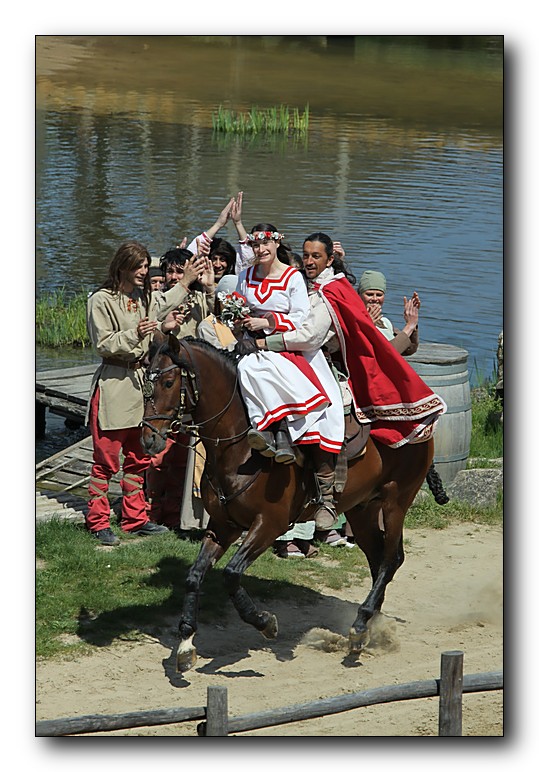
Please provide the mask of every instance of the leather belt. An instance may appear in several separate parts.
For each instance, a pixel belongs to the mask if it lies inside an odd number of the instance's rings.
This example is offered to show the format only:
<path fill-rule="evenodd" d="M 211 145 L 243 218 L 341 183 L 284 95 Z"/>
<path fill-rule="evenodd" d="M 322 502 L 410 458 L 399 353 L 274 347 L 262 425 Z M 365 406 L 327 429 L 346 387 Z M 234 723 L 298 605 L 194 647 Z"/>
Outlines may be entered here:
<path fill-rule="evenodd" d="M 109 357 L 101 359 L 104 365 L 109 365 L 126 369 L 131 370 L 136 370 L 143 367 L 143 362 L 139 360 L 135 360 L 129 361 L 118 358 L 107 358 Z"/>

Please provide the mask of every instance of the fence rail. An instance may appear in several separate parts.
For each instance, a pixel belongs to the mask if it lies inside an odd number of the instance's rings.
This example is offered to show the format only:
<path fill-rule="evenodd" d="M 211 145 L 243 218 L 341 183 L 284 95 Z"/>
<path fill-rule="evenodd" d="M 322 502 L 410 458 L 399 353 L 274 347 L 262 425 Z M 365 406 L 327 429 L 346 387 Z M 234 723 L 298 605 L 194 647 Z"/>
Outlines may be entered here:
<path fill-rule="evenodd" d="M 462 736 L 462 695 L 466 693 L 483 692 L 503 689 L 503 671 L 488 672 L 463 676 L 463 654 L 460 650 L 441 653 L 441 678 L 380 687 L 363 691 L 231 718 L 228 717 L 228 694 L 226 686 L 209 686 L 207 692 L 207 706 L 187 708 L 160 709 L 112 715 L 93 715 L 36 721 L 36 737 L 64 736 L 147 726 L 163 725 L 205 719 L 197 727 L 197 735 L 202 736 L 223 736 L 321 717 L 373 705 L 439 696 L 438 736 Z"/>

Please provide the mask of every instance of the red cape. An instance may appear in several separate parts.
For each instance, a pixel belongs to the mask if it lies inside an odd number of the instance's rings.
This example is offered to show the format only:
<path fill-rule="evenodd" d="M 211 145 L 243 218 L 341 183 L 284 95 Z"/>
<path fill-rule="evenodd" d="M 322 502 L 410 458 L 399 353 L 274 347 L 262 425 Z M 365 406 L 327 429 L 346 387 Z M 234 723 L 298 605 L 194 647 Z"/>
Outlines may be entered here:
<path fill-rule="evenodd" d="M 447 410 L 444 401 L 434 393 L 374 325 L 360 297 L 346 278 L 342 276 L 324 284 L 320 288 L 324 296 L 329 303 L 338 322 L 337 330 L 340 340 L 341 355 L 344 351 L 343 372 L 348 372 L 360 422 L 370 423 L 372 436 L 384 443 L 396 447 L 410 441 L 427 440 L 432 434 L 435 418 Z"/>

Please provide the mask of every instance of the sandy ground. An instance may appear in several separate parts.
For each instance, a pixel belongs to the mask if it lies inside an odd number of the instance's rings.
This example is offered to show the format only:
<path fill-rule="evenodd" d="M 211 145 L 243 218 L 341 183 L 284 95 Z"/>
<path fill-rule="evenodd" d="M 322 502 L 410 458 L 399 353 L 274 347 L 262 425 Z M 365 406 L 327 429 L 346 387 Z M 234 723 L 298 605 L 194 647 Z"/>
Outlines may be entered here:
<path fill-rule="evenodd" d="M 383 613 L 371 630 L 371 642 L 356 664 L 347 662 L 347 630 L 355 618 L 357 605 L 368 592 L 368 583 L 346 591 L 321 591 L 319 603 L 306 607 L 275 602 L 272 607 L 279 620 L 279 637 L 271 644 L 256 631 L 240 621 L 232 607 L 222 626 L 210 626 L 202 620 L 195 641 L 200 656 L 194 669 L 181 676 L 174 673 L 175 619 L 154 638 L 149 636 L 139 642 L 117 642 L 86 657 L 68 661 L 38 662 L 36 672 L 37 720 L 91 714 L 109 714 L 148 709 L 205 705 L 208 685 L 226 685 L 230 717 L 399 683 L 439 677 L 441 652 L 463 650 L 465 675 L 502 670 L 502 529 L 467 524 L 448 527 L 443 531 L 415 530 L 405 532 L 406 560 L 387 592 Z M 430 698 L 382 705 L 238 735 L 246 736 L 435 736 L 438 730 L 438 698 Z M 503 734 L 501 690 L 463 696 L 463 736 L 498 736 Z M 108 733 L 114 735 L 157 736 L 196 736 L 196 721 L 188 723 Z"/>

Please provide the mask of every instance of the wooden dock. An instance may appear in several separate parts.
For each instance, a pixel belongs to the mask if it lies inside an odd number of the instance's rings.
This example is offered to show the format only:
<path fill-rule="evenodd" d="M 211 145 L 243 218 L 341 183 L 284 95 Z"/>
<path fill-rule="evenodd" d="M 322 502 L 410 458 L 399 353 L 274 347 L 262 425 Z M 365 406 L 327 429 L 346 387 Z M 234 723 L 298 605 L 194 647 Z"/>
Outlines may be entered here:
<path fill-rule="evenodd" d="M 93 448 L 92 437 L 87 437 L 36 464 L 36 522 L 56 517 L 83 522 L 87 506 L 87 489 L 91 471 Z M 78 425 L 84 424 L 92 377 L 99 363 L 90 365 L 37 372 L 35 396 L 36 404 L 36 436 L 45 432 L 46 409 Z M 121 473 L 110 480 L 109 495 L 112 509 L 117 510 L 122 494 L 119 482 Z"/>
<path fill-rule="evenodd" d="M 83 522 L 87 504 L 87 488 L 90 477 L 92 462 L 93 446 L 91 437 L 87 437 L 40 462 L 36 466 L 36 521 L 45 520 L 55 517 Z M 118 506 L 122 493 L 119 482 L 120 473 L 112 478 L 109 487 L 109 497 L 113 510 Z"/>
<path fill-rule="evenodd" d="M 36 409 L 36 436 L 42 436 L 45 430 L 46 414 L 47 408 L 52 412 L 66 418 L 74 424 L 81 425 L 84 421 L 89 396 L 92 377 L 98 366 L 98 362 L 90 365 L 36 372 L 36 381 L 35 397 Z"/>

